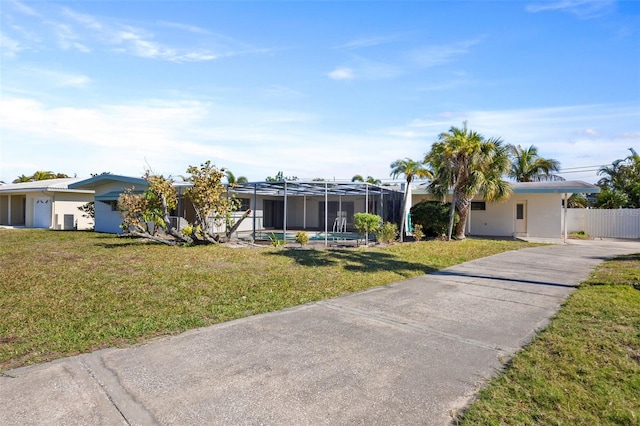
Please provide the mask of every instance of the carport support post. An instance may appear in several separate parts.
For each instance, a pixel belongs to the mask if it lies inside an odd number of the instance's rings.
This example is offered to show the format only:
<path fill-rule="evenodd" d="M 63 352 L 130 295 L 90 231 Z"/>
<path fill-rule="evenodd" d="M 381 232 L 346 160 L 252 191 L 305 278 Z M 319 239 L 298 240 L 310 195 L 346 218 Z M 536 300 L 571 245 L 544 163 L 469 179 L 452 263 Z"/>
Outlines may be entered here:
<path fill-rule="evenodd" d="M 255 245 L 256 237 L 256 220 L 257 200 L 257 185 L 258 184 L 254 183 L 253 205 L 253 222 L 252 231 L 253 229 L 252 236 L 252 243 L 254 243 Z"/>
<path fill-rule="evenodd" d="M 567 217 L 568 199 L 568 195 L 566 192 L 564 195 L 564 205 L 563 214 L 564 218 L 563 222 L 563 241 L 565 245 L 567 242 Z"/>
<path fill-rule="evenodd" d="M 369 213 L 368 208 L 368 188 L 369 184 L 367 183 L 365 183 L 365 211 L 367 214 Z M 369 246 L 368 245 L 368 232 L 366 232 L 365 235 L 365 245 Z"/>
<path fill-rule="evenodd" d="M 286 244 L 286 240 L 287 234 L 286 236 L 287 230 L 287 183 L 285 179 L 284 186 L 284 204 L 283 225 L 283 240 L 284 244 Z"/>
<path fill-rule="evenodd" d="M 325 247 L 328 246 L 328 184 L 329 183 L 325 182 L 325 214 L 325 231 L 324 229 L 325 235 Z"/>

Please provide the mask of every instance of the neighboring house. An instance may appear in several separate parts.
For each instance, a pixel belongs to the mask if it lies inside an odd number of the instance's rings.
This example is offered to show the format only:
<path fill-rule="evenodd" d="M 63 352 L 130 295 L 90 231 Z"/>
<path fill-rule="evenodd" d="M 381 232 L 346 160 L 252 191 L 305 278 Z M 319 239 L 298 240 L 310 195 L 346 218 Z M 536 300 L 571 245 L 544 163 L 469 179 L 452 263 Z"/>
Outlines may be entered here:
<path fill-rule="evenodd" d="M 122 221 L 117 205 L 118 198 L 125 189 L 133 187 L 135 192 L 142 192 L 147 189 L 148 185 L 146 180 L 139 178 L 108 174 L 102 174 L 86 179 L 77 181 L 68 187 L 79 190 L 89 190 L 94 194 L 95 220 L 94 230 L 97 232 L 114 233 L 118 234 L 122 232 L 120 225 Z"/>
<path fill-rule="evenodd" d="M 90 229 L 93 224 L 91 218 L 83 217 L 83 213 L 77 208 L 93 200 L 93 190 L 69 188 L 73 183 L 83 180 L 76 178 L 63 178 L 12 184 L 5 184 L 0 186 L 0 225 L 11 226 L 20 226 L 30 228 L 61 229 L 67 230 L 72 229 Z"/>
<path fill-rule="evenodd" d="M 481 194 L 472 201 L 471 210 L 468 218 L 466 230 L 467 235 L 507 237 L 517 237 L 562 238 L 566 231 L 563 227 L 563 217 L 566 212 L 563 208 L 563 202 L 574 193 L 586 194 L 599 192 L 599 187 L 580 181 L 551 181 L 549 182 L 524 182 L 512 183 L 513 194 L 508 200 L 501 202 L 485 202 Z M 412 206 L 426 199 L 433 199 L 423 184 L 413 188 Z M 447 202 L 452 201 L 449 195 Z"/>

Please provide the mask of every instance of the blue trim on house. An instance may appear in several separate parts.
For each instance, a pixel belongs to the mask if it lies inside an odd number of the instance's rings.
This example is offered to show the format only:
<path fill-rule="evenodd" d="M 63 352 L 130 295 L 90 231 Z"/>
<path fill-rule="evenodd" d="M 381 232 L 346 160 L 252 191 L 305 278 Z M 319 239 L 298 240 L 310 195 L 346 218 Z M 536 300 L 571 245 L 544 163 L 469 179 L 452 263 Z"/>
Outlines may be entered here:
<path fill-rule="evenodd" d="M 125 176 L 108 174 L 101 174 L 88 179 L 84 180 L 68 185 L 69 189 L 75 189 L 86 188 L 95 189 L 97 186 L 113 182 L 121 182 L 126 184 L 135 185 L 139 185 L 148 186 L 148 183 L 145 179 Z"/>

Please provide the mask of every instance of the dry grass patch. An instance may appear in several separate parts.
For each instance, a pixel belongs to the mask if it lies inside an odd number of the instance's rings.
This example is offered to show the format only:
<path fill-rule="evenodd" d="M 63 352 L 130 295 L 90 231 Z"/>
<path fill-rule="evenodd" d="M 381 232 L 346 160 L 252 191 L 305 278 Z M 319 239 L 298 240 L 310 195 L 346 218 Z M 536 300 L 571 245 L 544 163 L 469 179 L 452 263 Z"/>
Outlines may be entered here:
<path fill-rule="evenodd" d="M 382 249 L 308 250 L 265 248 L 232 248 L 223 246 L 170 247 L 95 233 L 33 230 L 0 230 L 0 371 L 24 365 L 102 348 L 133 343 L 159 335 L 176 333 L 193 328 L 315 301 L 398 281 L 476 258 L 533 245 L 516 241 L 469 240 L 462 242 L 423 242 L 397 245 Z"/>

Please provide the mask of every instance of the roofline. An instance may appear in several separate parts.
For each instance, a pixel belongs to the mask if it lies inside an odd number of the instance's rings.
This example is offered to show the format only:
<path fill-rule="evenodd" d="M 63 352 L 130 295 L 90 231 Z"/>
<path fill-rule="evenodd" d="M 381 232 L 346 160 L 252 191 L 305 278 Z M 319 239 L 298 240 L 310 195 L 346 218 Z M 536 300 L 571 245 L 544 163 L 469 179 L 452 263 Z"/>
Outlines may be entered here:
<path fill-rule="evenodd" d="M 540 185 L 540 182 L 508 182 L 514 194 L 588 194 L 600 193 L 601 191 L 598 186 L 579 181 L 556 181 L 556 187 L 539 188 L 541 187 L 530 187 L 530 184 Z M 412 193 L 420 195 L 431 194 L 427 187 L 424 186 L 412 188 Z M 565 187 L 561 186 L 563 183 L 568 185 Z M 449 190 L 448 193 L 451 194 L 453 190 Z"/>
<path fill-rule="evenodd" d="M 103 181 L 122 182 L 127 184 L 136 185 L 148 185 L 148 183 L 145 179 L 133 177 L 119 175 L 107 174 L 100 174 L 92 177 L 69 185 L 69 189 L 86 188 L 95 188 L 99 182 Z"/>

